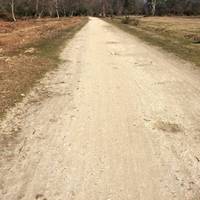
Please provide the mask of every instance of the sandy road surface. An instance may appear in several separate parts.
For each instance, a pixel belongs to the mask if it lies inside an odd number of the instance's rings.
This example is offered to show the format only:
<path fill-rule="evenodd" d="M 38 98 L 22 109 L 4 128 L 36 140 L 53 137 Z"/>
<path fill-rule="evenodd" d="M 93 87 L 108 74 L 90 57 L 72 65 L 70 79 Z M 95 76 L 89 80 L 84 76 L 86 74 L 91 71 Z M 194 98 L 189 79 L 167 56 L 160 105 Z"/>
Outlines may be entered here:
<path fill-rule="evenodd" d="M 65 61 L 57 71 L 49 73 L 24 101 L 9 113 L 7 119 L 1 124 L 1 131 L 5 138 L 14 137 L 1 154 L 0 166 L 0 200 L 144 200 L 196 200 L 200 198 L 200 136 L 200 71 L 194 67 L 144 43 L 132 36 L 99 19 L 91 18 L 90 22 L 67 44 L 61 56 Z"/>

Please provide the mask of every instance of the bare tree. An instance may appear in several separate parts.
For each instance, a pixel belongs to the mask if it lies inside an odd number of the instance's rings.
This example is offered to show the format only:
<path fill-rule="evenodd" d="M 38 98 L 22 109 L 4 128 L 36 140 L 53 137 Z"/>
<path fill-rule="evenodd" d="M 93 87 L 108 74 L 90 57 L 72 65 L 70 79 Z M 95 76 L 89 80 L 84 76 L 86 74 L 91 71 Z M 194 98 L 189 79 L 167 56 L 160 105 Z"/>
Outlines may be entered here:
<path fill-rule="evenodd" d="M 86 15 L 92 15 L 99 16 L 100 14 L 104 17 L 108 15 L 120 15 L 124 14 L 128 15 L 133 14 L 143 14 L 145 9 L 146 15 L 164 15 L 168 14 L 179 15 L 200 15 L 200 0 L 0 0 L 0 17 L 16 21 L 16 16 L 19 17 L 29 16 L 30 17 L 38 17 L 47 16 L 60 18 L 60 16 Z"/>
<path fill-rule="evenodd" d="M 39 0 L 36 0 L 35 9 L 35 17 L 38 17 L 39 13 Z"/>
<path fill-rule="evenodd" d="M 103 18 L 104 17 L 106 16 L 106 0 L 102 0 L 102 14 L 101 12 Z"/>
<path fill-rule="evenodd" d="M 156 8 L 157 0 L 152 0 L 151 5 L 152 3 L 151 8 L 152 6 L 152 11 L 151 11 L 153 16 L 155 16 L 156 10 Z"/>
<path fill-rule="evenodd" d="M 13 21 L 16 21 L 15 12 L 15 0 L 11 0 L 10 6 L 11 4 L 11 9 Z"/>
<path fill-rule="evenodd" d="M 58 0 L 55 0 L 55 5 L 56 13 L 58 20 L 60 18 L 58 4 Z"/>

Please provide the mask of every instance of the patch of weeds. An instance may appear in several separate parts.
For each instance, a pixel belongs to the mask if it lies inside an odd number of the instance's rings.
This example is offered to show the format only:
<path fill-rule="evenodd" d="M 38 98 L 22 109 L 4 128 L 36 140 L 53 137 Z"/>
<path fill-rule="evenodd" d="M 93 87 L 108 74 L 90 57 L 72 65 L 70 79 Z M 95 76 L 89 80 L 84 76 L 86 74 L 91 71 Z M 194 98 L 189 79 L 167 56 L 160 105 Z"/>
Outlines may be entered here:
<path fill-rule="evenodd" d="M 134 26 L 138 26 L 139 24 L 139 20 L 138 20 L 134 18 L 130 18 L 129 16 L 125 16 L 125 18 L 122 18 L 121 23 L 124 24 L 129 24 Z"/>
<path fill-rule="evenodd" d="M 175 133 L 180 132 L 182 131 L 181 127 L 177 124 L 169 122 L 167 122 L 159 120 L 160 121 L 158 121 L 154 124 L 154 128 L 161 130 L 165 132 Z"/>
<path fill-rule="evenodd" d="M 121 23 L 124 24 L 129 24 L 130 22 L 130 17 L 129 16 L 125 16 L 125 18 L 122 18 Z"/>

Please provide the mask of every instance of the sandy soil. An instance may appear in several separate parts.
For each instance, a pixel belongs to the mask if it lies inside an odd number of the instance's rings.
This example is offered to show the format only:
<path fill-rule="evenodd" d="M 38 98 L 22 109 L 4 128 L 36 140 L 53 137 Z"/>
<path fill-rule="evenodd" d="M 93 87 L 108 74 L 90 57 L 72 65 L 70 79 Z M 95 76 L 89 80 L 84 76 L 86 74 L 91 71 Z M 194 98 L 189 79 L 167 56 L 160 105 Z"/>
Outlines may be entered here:
<path fill-rule="evenodd" d="M 136 38 L 99 19 L 91 18 L 90 22 L 68 43 L 61 55 L 65 61 L 58 70 L 49 73 L 22 103 L 9 112 L 7 118 L 1 125 L 1 132 L 4 138 L 4 148 L 1 152 L 0 169 L 0 200 L 66 200 L 156 200 L 196 200 L 200 198 L 200 125 L 199 121 L 200 105 L 200 73 L 199 69 L 160 50 L 145 44 Z"/>

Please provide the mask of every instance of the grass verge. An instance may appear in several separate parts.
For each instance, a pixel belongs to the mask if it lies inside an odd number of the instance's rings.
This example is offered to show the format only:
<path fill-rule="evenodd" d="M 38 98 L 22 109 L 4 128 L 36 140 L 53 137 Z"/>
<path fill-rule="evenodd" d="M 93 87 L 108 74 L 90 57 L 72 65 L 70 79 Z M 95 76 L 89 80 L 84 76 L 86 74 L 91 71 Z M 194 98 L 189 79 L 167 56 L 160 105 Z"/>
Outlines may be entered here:
<path fill-rule="evenodd" d="M 59 56 L 61 51 L 64 46 L 65 48 L 65 41 L 67 41 L 73 38 L 74 34 L 80 30 L 87 22 L 88 21 L 87 18 L 83 19 L 82 20 L 79 24 L 63 30 L 59 31 L 52 35 L 51 36 L 50 38 L 36 42 L 36 44 L 30 46 L 31 45 L 27 45 L 34 48 L 37 49 L 36 53 L 35 53 L 38 57 L 50 59 L 50 60 L 55 62 L 54 65 L 58 65 L 61 61 Z"/>
<path fill-rule="evenodd" d="M 134 35 L 150 44 L 161 47 L 169 52 L 174 54 L 183 59 L 193 63 L 197 66 L 200 66 L 200 24 L 197 18 L 185 18 L 165 17 L 161 18 L 135 17 L 131 17 L 129 22 L 125 23 L 123 17 L 117 17 L 111 19 L 107 18 L 106 21 L 112 24 L 129 33 Z"/>

